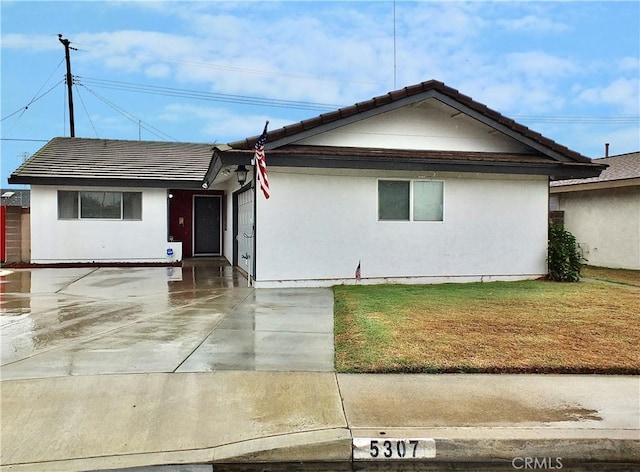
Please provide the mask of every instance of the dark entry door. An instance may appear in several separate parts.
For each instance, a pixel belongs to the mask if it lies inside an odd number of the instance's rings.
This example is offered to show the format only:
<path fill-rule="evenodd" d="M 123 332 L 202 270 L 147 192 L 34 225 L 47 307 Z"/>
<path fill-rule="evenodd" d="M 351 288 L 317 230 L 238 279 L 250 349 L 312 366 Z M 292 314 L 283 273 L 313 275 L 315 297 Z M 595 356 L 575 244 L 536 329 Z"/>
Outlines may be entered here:
<path fill-rule="evenodd" d="M 221 196 L 194 196 L 193 206 L 194 216 L 193 241 L 194 243 L 193 256 L 216 256 L 221 255 Z"/>

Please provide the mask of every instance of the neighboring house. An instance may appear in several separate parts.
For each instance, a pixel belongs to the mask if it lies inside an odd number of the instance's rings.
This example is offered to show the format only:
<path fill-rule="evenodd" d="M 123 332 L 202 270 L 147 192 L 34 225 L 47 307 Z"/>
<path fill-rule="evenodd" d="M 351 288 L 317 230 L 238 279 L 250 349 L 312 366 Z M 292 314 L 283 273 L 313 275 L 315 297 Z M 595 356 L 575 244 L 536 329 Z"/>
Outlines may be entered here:
<path fill-rule="evenodd" d="M 22 164 L 9 178 L 9 183 L 31 184 L 31 262 L 36 264 L 53 263 L 131 262 L 136 263 L 165 262 L 202 254 L 220 254 L 219 250 L 208 248 L 209 238 L 201 244 L 198 238 L 194 247 L 191 237 L 192 230 L 199 231 L 214 218 L 201 203 L 214 200 L 221 208 L 222 193 L 203 190 L 202 182 L 212 156 L 212 145 L 200 144 L 73 138 L 54 138 Z"/>
<path fill-rule="evenodd" d="M 605 164 L 610 166 L 596 177 L 555 181 L 551 183 L 551 207 L 564 213 L 565 226 L 576 238 L 589 265 L 640 270 L 640 151 L 594 160 L 595 163 Z"/>
<path fill-rule="evenodd" d="M 187 257 L 221 255 L 250 274 L 256 287 L 325 286 L 353 281 L 356 267 L 361 262 L 362 282 L 423 282 L 526 279 L 546 275 L 549 178 L 576 178 L 597 176 L 604 167 L 505 117 L 440 82 L 428 81 L 267 133 L 266 151 L 271 198 L 254 197 L 252 170 L 246 184 L 239 185 L 235 170 L 252 164 L 254 138 L 219 146 L 190 144 L 55 138 L 14 172 L 9 183 L 32 185 L 32 262 L 164 261 L 169 247 Z"/>
<path fill-rule="evenodd" d="M 14 189 L 0 189 L 1 198 L 0 217 L 0 262 L 10 264 L 30 261 L 30 230 L 29 226 L 30 222 L 29 214 L 30 210 L 30 194 L 29 190 Z"/>

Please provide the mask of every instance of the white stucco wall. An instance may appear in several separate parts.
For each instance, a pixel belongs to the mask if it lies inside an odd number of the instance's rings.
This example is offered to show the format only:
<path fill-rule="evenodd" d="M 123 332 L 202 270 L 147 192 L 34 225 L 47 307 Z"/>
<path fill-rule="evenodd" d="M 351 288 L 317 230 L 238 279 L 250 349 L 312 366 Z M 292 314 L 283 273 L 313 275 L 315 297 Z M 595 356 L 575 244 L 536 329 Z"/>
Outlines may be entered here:
<path fill-rule="evenodd" d="M 506 152 L 523 153 L 532 150 L 514 139 L 497 132 L 488 126 L 434 99 L 430 99 L 418 105 L 402 108 L 373 116 L 296 142 L 295 144 L 311 145 L 398 149 L 486 152 Z"/>
<path fill-rule="evenodd" d="M 640 270 L 640 188 L 636 187 L 593 190 L 558 194 L 559 209 L 565 211 L 565 227 L 575 236 L 583 251 L 589 265 Z"/>
<path fill-rule="evenodd" d="M 60 187 L 59 190 L 124 191 L 142 191 L 142 221 L 108 220 L 59 220 L 57 206 L 57 188 L 33 185 L 31 189 L 31 241 L 32 247 L 31 260 L 35 263 L 95 262 L 167 262 L 167 194 L 165 189 L 121 188 L 98 188 Z"/>
<path fill-rule="evenodd" d="M 400 179 L 426 177 L 416 173 L 398 172 L 394 173 L 350 172 L 346 175 L 328 170 L 304 170 L 315 174 L 306 174 L 270 167 L 269 174 L 272 197 L 268 200 L 258 198 L 257 287 L 290 286 L 326 286 L 344 282 L 353 283 L 356 266 L 361 260 L 363 283 L 374 283 L 387 280 L 408 283 L 535 278 L 546 274 L 548 183 L 546 177 L 432 174 L 427 177 L 444 181 L 444 222 L 402 222 L 378 221 L 377 181 L 379 177 Z"/>

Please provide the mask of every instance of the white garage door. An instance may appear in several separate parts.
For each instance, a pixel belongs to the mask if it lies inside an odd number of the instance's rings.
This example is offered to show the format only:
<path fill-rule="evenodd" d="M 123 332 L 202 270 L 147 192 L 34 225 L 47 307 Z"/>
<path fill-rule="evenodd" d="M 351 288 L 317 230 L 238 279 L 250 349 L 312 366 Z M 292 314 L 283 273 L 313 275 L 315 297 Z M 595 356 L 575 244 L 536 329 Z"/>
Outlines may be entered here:
<path fill-rule="evenodd" d="M 254 241 L 253 204 L 253 191 L 250 189 L 238 194 L 238 205 L 237 209 L 238 213 L 238 234 L 236 235 L 237 245 L 237 256 L 238 266 L 244 270 L 253 278 L 253 269 L 254 265 L 253 260 Z"/>

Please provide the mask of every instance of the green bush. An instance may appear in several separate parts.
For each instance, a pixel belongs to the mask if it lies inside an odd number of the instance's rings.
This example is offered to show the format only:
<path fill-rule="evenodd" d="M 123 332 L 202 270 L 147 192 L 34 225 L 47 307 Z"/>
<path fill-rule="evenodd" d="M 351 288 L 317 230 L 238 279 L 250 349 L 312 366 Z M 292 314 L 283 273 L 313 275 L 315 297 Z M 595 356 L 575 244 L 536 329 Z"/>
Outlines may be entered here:
<path fill-rule="evenodd" d="M 556 223 L 551 223 L 549 229 L 548 258 L 549 279 L 562 282 L 578 282 L 580 279 L 582 264 L 585 260 L 582 255 L 575 237 L 560 224 Z"/>

